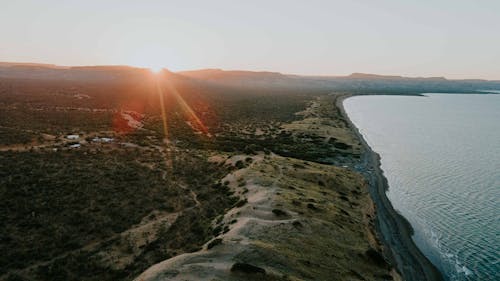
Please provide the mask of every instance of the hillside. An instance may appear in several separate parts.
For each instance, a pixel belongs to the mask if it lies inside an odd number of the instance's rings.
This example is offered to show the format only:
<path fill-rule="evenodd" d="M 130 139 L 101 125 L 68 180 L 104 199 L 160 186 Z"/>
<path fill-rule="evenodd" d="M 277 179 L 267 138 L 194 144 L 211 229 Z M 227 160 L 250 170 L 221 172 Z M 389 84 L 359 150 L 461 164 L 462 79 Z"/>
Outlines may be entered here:
<path fill-rule="evenodd" d="M 0 280 L 134 280 L 166 280 L 162 277 L 203 279 L 208 276 L 230 280 L 251 280 L 257 278 L 272 280 L 327 280 L 329 276 L 352 280 L 377 280 L 398 279 L 399 275 L 376 229 L 377 214 L 370 198 L 366 177 L 359 173 L 365 150 L 334 103 L 346 94 L 386 91 L 395 94 L 406 94 L 431 89 L 466 90 L 475 86 L 484 89 L 497 83 L 486 81 L 465 82 L 436 79 L 385 78 L 357 74 L 352 77 L 303 77 L 264 72 L 206 70 L 176 73 L 165 71 L 157 75 L 145 69 L 118 66 L 76 67 L 62 68 L 44 65 L 18 65 L 0 64 L 0 193 L 3 199 L 0 206 Z"/>

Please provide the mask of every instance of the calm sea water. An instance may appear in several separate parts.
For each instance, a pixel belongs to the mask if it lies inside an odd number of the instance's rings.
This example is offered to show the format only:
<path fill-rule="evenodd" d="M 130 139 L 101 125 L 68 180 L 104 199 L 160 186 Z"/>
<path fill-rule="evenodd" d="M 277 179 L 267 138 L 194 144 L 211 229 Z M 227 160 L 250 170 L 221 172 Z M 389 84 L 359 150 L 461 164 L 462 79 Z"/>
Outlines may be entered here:
<path fill-rule="evenodd" d="M 347 113 L 374 151 L 381 155 L 381 166 L 389 183 L 388 196 L 395 208 L 411 223 L 415 230 L 414 241 L 427 257 L 444 273 L 447 280 L 500 280 L 500 95 L 428 94 L 424 97 L 384 96 L 360 96 L 347 99 L 344 104 Z"/>

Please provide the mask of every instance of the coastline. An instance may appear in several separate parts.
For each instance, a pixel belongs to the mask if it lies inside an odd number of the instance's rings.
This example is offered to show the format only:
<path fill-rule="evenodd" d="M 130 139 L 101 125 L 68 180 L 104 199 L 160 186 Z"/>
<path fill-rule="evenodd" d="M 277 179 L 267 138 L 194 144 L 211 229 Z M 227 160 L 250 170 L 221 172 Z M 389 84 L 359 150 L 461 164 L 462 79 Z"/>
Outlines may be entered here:
<path fill-rule="evenodd" d="M 240 199 L 239 203 L 226 210 L 225 214 L 212 222 L 212 228 L 218 230 L 214 237 L 194 252 L 188 252 L 174 256 L 153 265 L 136 277 L 136 281 L 178 280 L 342 280 L 402 280 L 401 275 L 385 255 L 383 245 L 376 232 L 375 204 L 370 193 L 371 188 L 363 173 L 355 170 L 364 150 L 361 144 L 335 105 L 337 96 L 323 96 L 310 102 L 306 108 L 297 114 L 303 117 L 290 123 L 282 124 L 280 128 L 306 141 L 324 158 L 309 160 L 281 155 L 270 152 L 266 153 L 232 155 L 214 151 L 208 156 L 208 161 L 219 165 L 235 167 L 217 183 L 216 188 L 224 186 Z M 322 144 L 342 157 L 328 159 L 320 149 Z"/>
<path fill-rule="evenodd" d="M 360 171 L 368 181 L 370 185 L 370 195 L 376 207 L 376 217 L 375 230 L 379 234 L 379 238 L 384 246 L 384 253 L 402 276 L 404 280 L 411 281 L 425 280 L 434 281 L 440 281 L 444 280 L 441 273 L 423 254 L 418 248 L 412 239 L 413 229 L 409 222 L 395 210 L 386 195 L 386 192 L 389 187 L 387 180 L 382 171 L 380 165 L 380 155 L 373 151 L 359 131 L 357 127 L 352 122 L 345 111 L 343 104 L 344 100 L 355 95 L 350 94 L 337 97 L 335 101 L 336 106 L 352 131 L 358 138 L 364 149 Z"/>

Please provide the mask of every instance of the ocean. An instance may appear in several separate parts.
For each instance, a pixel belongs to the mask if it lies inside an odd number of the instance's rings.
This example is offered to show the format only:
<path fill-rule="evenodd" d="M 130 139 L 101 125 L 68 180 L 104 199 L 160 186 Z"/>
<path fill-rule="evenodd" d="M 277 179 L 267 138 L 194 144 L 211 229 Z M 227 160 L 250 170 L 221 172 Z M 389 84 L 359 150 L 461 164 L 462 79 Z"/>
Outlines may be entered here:
<path fill-rule="evenodd" d="M 373 150 L 381 155 L 381 167 L 389 184 L 388 197 L 396 210 L 410 222 L 415 231 L 413 239 L 422 252 L 433 262 L 448 280 L 500 280 L 500 95 L 474 94 L 425 94 L 425 96 L 358 96 L 345 99 L 344 106 L 347 114 Z"/>

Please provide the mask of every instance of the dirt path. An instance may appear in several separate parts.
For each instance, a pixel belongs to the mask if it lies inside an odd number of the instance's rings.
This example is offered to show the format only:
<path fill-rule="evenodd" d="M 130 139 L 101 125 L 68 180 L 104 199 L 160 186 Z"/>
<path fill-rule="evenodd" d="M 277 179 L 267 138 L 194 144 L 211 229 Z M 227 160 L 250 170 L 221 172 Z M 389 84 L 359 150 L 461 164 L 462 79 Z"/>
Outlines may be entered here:
<path fill-rule="evenodd" d="M 292 223 L 296 220 L 288 217 L 284 218 L 276 216 L 272 211 L 275 205 L 274 196 L 284 175 L 282 166 L 277 163 L 272 165 L 273 172 L 269 172 L 273 175 L 266 184 L 253 181 L 258 177 L 258 170 L 264 159 L 264 155 L 252 156 L 252 162 L 246 167 L 232 172 L 224 177 L 220 182 L 228 182 L 230 188 L 240 194 L 245 189 L 249 190 L 244 195 L 247 202 L 246 206 L 233 208 L 226 213 L 223 220 L 226 224 L 231 226 L 229 231 L 216 238 L 225 240 L 224 243 L 209 251 L 205 248 L 197 252 L 184 254 L 172 258 L 153 266 L 134 280 L 140 281 L 147 280 L 157 280 L 155 276 L 161 276 L 163 272 L 174 269 L 181 273 L 166 279 L 171 280 L 209 280 L 216 277 L 220 278 L 226 274 L 226 269 L 231 267 L 236 256 L 249 249 L 249 245 L 253 244 L 253 233 L 258 229 Z M 232 164 L 246 157 L 237 156 L 225 161 Z M 238 183 L 241 178 L 246 178 L 246 183 L 243 187 Z M 273 158 L 277 156 L 273 154 L 267 157 Z M 266 163 L 267 168 L 272 167 Z"/>

